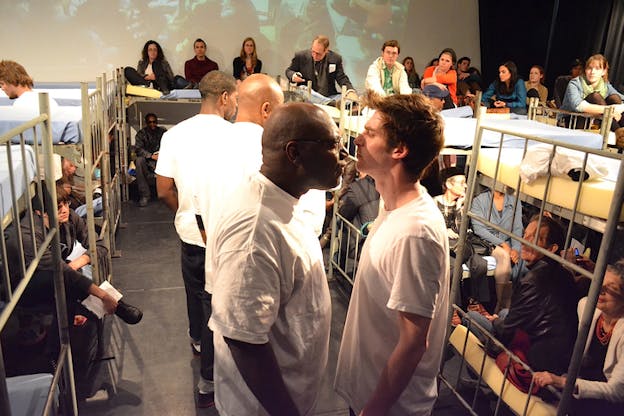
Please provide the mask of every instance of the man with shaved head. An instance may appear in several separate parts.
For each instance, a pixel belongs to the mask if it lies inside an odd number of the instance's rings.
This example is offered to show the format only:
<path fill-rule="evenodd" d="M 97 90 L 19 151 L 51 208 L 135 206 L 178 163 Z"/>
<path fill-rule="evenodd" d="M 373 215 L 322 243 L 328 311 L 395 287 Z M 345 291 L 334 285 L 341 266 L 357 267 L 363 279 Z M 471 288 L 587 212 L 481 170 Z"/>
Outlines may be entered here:
<path fill-rule="evenodd" d="M 213 365 L 212 336 L 206 325 L 211 311 L 212 275 L 210 241 L 217 221 L 230 194 L 247 178 L 258 171 L 262 161 L 261 138 L 264 124 L 273 110 L 284 102 L 284 98 L 280 86 L 270 77 L 263 74 L 255 74 L 246 78 L 238 87 L 238 110 L 236 123 L 230 126 L 227 136 L 213 137 L 210 156 L 202 163 L 211 163 L 211 174 L 204 175 L 196 181 L 194 191 L 194 200 L 197 224 L 202 231 L 206 243 L 205 260 L 205 282 L 204 289 L 206 293 L 203 298 L 205 320 L 201 348 L 201 375 L 198 385 L 198 405 L 205 408 L 213 402 L 212 365 Z"/>
<path fill-rule="evenodd" d="M 260 171 L 233 193 L 215 229 L 213 243 L 213 280 L 212 313 L 208 326 L 214 331 L 216 407 L 221 415 L 307 415 L 313 412 L 327 360 L 331 315 L 331 304 L 319 242 L 298 204 L 300 197 L 310 189 L 330 189 L 338 184 L 344 164 L 340 159 L 340 137 L 335 125 L 324 111 L 311 104 L 291 103 L 277 108 L 267 120 L 262 138 L 262 165 Z"/>

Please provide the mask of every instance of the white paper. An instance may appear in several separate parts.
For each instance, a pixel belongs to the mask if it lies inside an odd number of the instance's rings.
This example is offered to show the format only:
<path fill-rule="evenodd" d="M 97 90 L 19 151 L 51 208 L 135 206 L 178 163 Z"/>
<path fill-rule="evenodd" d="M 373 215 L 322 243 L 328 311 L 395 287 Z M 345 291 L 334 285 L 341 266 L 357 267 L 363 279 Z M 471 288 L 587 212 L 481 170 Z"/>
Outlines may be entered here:
<path fill-rule="evenodd" d="M 104 308 L 103 303 L 100 299 L 90 294 L 82 303 L 87 309 L 94 313 L 97 317 L 101 319 L 106 313 Z M 114 288 L 108 281 L 104 281 L 99 287 L 106 292 L 112 296 L 115 300 L 119 301 L 123 295 Z"/>

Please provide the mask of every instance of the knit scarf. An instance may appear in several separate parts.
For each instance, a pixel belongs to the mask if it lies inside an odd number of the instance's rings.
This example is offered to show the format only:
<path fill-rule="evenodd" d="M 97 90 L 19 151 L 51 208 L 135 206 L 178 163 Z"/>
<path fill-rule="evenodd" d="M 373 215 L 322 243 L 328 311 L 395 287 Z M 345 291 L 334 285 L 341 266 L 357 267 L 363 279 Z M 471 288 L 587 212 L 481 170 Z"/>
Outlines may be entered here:
<path fill-rule="evenodd" d="M 596 86 L 597 87 L 593 87 L 587 83 L 586 78 L 583 76 L 580 77 L 581 84 L 583 91 L 583 96 L 584 98 L 593 93 L 598 93 L 601 97 L 606 98 L 607 94 L 607 87 L 605 82 L 603 78 L 600 78 Z"/>

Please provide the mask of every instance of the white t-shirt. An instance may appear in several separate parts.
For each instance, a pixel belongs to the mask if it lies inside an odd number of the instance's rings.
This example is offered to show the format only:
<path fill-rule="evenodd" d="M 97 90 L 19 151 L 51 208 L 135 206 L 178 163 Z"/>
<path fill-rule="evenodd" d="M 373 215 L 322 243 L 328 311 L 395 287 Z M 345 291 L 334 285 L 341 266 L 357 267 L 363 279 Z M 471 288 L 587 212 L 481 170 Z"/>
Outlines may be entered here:
<path fill-rule="evenodd" d="M 429 330 L 428 341 L 429 346 L 418 365 L 410 382 L 390 411 L 389 415 L 430 415 L 437 396 L 436 380 L 445 340 L 449 297 L 449 253 L 445 222 L 435 203 L 421 186 L 422 194 L 411 202 L 392 211 L 383 211 L 377 219 L 363 247 L 344 329 L 338 361 L 335 388 L 358 414 L 370 398 L 375 389 L 382 371 L 399 338 L 397 311 L 407 312 L 432 319 Z"/>
<path fill-rule="evenodd" d="M 193 197 L 196 189 L 206 177 L 221 177 L 221 171 L 228 158 L 224 156 L 223 149 L 231 133 L 232 124 L 217 115 L 207 114 L 199 114 L 178 124 L 166 132 L 161 139 L 159 156 L 155 172 L 159 175 L 174 179 L 178 195 L 178 207 L 174 223 L 178 234 L 181 240 L 187 243 L 203 247 L 204 245 L 195 217 L 196 212 Z"/>
<path fill-rule="evenodd" d="M 207 239 L 206 247 L 211 248 L 215 226 L 224 209 L 229 198 L 236 189 L 251 176 L 259 171 L 262 161 L 262 149 L 261 140 L 263 129 L 260 125 L 249 122 L 238 122 L 231 125 L 229 136 L 225 137 L 219 147 L 213 150 L 215 168 L 218 168 L 218 175 L 205 175 L 199 178 L 195 185 L 194 194 L 195 211 L 201 214 Z M 205 290 L 212 294 L 212 250 L 206 249 L 205 268 L 206 277 Z"/>
<path fill-rule="evenodd" d="M 19 97 L 14 100 L 12 104 L 13 108 L 21 108 L 31 110 L 35 113 L 39 115 L 39 93 L 35 91 L 24 91 Z M 51 111 L 57 111 L 59 107 L 58 103 L 51 97 L 49 97 L 49 106 Z"/>
<path fill-rule="evenodd" d="M 214 288 L 209 326 L 214 331 L 215 363 L 214 373 L 216 406 L 221 415 L 266 415 L 266 411 L 251 392 L 240 374 L 223 336 L 251 344 L 270 343 L 281 371 L 286 387 L 302 415 L 312 415 L 327 361 L 331 314 L 331 302 L 319 243 L 311 228 L 298 213 L 297 200 L 259 173 L 235 193 L 215 230 L 214 261 Z"/>

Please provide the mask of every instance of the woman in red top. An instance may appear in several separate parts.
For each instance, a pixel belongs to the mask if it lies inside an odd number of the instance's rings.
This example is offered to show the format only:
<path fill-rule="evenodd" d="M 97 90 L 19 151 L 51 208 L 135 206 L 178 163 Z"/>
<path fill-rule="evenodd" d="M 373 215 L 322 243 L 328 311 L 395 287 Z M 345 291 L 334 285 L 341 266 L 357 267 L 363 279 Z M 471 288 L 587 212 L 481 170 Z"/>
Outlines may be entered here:
<path fill-rule="evenodd" d="M 437 66 L 430 66 L 425 69 L 421 86 L 423 88 L 427 85 L 434 84 L 441 88 L 446 89 L 449 91 L 451 99 L 454 105 L 457 105 L 457 98 L 456 94 L 457 88 L 457 74 L 453 67 L 456 61 L 456 54 L 454 50 L 450 48 L 446 48 L 439 54 L 439 61 Z M 446 104 L 444 108 L 449 108 Z"/>

